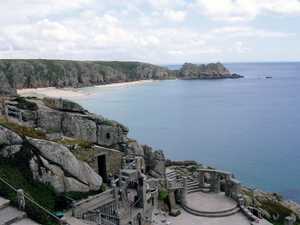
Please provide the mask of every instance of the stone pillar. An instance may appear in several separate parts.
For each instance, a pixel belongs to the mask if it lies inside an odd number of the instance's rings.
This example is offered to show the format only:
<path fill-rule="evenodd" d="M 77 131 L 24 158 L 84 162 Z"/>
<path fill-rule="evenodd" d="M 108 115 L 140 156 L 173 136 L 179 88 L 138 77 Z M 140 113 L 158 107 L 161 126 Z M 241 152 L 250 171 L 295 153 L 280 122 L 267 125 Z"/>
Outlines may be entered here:
<path fill-rule="evenodd" d="M 215 179 L 214 192 L 216 193 L 220 193 L 220 177 L 217 173 L 215 176 L 216 176 Z"/>
<path fill-rule="evenodd" d="M 231 186 L 230 182 L 230 178 L 227 174 L 225 177 L 224 190 L 225 188 L 224 192 L 225 190 L 225 196 L 229 197 L 230 195 L 230 184 Z"/>
<path fill-rule="evenodd" d="M 116 184 L 115 181 L 112 181 L 113 192 L 115 200 L 116 207 L 119 208 L 119 189 L 118 189 Z"/>
<path fill-rule="evenodd" d="M 204 177 L 204 172 L 200 171 L 198 173 L 198 177 L 199 187 L 202 188 L 203 188 L 205 184 Z"/>
<path fill-rule="evenodd" d="M 214 171 L 209 174 L 211 175 L 210 182 L 210 190 L 211 192 L 215 192 L 216 188 L 216 176 L 217 176 L 215 171 Z"/>
<path fill-rule="evenodd" d="M 17 192 L 17 200 L 19 209 L 24 210 L 25 208 L 25 203 L 26 205 L 25 199 L 25 195 L 23 190 L 22 189 L 18 189 Z"/>
<path fill-rule="evenodd" d="M 290 215 L 292 216 L 285 217 L 284 221 L 284 225 L 294 225 L 296 221 L 296 219 L 294 215 Z"/>
<path fill-rule="evenodd" d="M 146 179 L 147 178 L 143 177 L 143 182 L 142 186 L 143 184 L 142 188 L 143 200 L 143 208 L 145 211 L 147 204 L 147 190 Z"/>
<path fill-rule="evenodd" d="M 22 111 L 19 111 L 18 114 L 18 119 L 21 123 L 22 121 Z"/>
<path fill-rule="evenodd" d="M 8 107 L 5 103 L 4 105 L 5 112 L 5 116 L 7 119 L 9 115 L 8 114 Z"/>
<path fill-rule="evenodd" d="M 169 197 L 170 207 L 171 211 L 177 208 L 176 207 L 175 195 L 174 191 L 169 191 Z"/>
<path fill-rule="evenodd" d="M 182 197 L 181 202 L 182 200 L 182 204 L 186 204 L 187 202 L 187 177 L 183 177 L 183 184 Z"/>

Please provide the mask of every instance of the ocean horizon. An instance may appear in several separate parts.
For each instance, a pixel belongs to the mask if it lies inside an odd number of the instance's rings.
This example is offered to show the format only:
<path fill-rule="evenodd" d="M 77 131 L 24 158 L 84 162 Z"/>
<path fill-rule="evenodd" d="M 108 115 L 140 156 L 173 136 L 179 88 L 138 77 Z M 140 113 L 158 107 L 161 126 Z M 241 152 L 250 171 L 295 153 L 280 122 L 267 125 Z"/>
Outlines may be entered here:
<path fill-rule="evenodd" d="M 90 96 L 75 100 L 90 111 L 118 121 L 129 127 L 129 136 L 144 144 L 150 145 L 157 149 L 162 149 L 168 158 L 175 160 L 196 160 L 201 163 L 221 169 L 232 171 L 236 176 L 245 185 L 271 192 L 278 192 L 288 199 L 300 202 L 300 178 L 299 173 L 300 153 L 299 149 L 300 143 L 299 135 L 300 131 L 300 91 L 300 62 L 285 63 L 228 63 L 224 65 L 233 72 L 246 76 L 242 79 L 202 80 L 170 80 L 123 87 L 116 87 L 101 89 L 90 87 L 86 89 L 94 94 Z M 175 69 L 181 65 L 173 65 L 169 67 Z M 272 77 L 272 79 L 266 79 L 266 75 Z"/>

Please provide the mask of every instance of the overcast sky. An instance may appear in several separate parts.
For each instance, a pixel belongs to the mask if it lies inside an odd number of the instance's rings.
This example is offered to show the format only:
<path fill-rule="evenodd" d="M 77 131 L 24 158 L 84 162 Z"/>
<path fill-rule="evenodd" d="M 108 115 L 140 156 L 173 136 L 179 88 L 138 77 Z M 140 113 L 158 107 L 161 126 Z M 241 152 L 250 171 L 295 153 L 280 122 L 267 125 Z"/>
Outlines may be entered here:
<path fill-rule="evenodd" d="M 104 0 L 0 0 L 0 58 L 54 58 L 65 59 L 146 61 L 158 64 L 171 64 L 187 62 L 209 62 L 216 61 L 227 62 L 262 61 L 300 61 L 300 0 L 294 0 Z"/>

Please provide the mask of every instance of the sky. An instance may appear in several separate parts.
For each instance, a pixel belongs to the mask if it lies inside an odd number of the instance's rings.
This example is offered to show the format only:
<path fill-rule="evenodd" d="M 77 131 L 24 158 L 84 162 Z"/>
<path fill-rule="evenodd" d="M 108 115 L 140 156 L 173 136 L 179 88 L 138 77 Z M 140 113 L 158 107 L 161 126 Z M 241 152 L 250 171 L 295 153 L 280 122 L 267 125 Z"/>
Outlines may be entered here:
<path fill-rule="evenodd" d="M 253 62 L 276 61 L 300 61 L 300 0 L 104 0 L 0 0 L 0 58 L 37 58 L 83 60 L 106 60 L 141 61 L 159 64 L 174 64 L 188 62 L 198 63 L 203 62 Z"/>

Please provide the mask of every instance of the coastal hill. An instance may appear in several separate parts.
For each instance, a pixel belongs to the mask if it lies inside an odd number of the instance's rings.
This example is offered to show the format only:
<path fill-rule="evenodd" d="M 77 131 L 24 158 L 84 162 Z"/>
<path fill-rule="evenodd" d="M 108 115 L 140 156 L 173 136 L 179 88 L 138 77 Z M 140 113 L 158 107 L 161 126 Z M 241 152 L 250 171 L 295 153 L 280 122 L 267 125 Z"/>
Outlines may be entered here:
<path fill-rule="evenodd" d="M 97 61 L 77 61 L 55 60 L 45 60 L 41 59 L 23 60 L 19 60 L 0 60 L 0 83 L 1 81 L 0 92 L 3 95 L 16 95 L 16 89 L 30 88 L 53 87 L 63 88 L 64 87 L 73 87 L 75 88 L 88 86 L 106 84 L 151 79 L 155 80 L 174 79 L 211 79 L 234 78 L 242 77 L 232 73 L 220 63 L 213 63 L 206 65 L 200 65 L 185 63 L 180 70 L 170 70 L 164 67 L 140 62 Z"/>

